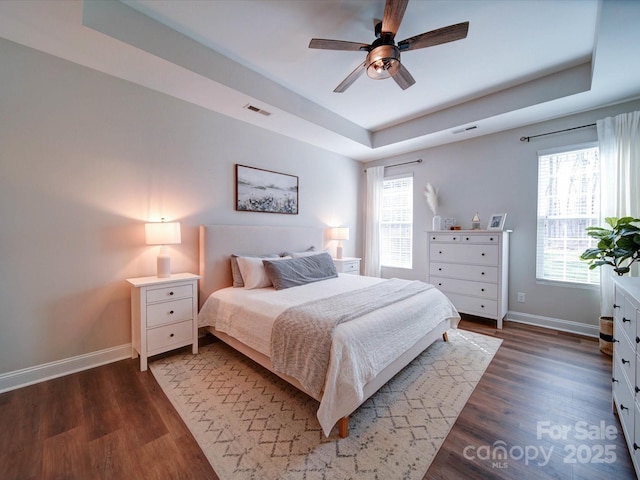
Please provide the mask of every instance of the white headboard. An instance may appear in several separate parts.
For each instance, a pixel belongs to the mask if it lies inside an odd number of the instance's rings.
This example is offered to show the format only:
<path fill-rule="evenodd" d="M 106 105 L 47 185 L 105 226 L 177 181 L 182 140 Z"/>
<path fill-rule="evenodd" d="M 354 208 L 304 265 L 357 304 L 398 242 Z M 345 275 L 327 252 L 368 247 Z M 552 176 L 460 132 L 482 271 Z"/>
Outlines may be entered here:
<path fill-rule="evenodd" d="M 230 261 L 230 254 L 260 255 L 290 251 L 303 251 L 314 245 L 317 249 L 322 249 L 324 245 L 324 229 L 319 227 L 253 226 L 245 225 L 200 225 L 199 264 L 200 284 L 199 291 L 200 306 L 212 292 L 232 285 L 232 279 Z"/>

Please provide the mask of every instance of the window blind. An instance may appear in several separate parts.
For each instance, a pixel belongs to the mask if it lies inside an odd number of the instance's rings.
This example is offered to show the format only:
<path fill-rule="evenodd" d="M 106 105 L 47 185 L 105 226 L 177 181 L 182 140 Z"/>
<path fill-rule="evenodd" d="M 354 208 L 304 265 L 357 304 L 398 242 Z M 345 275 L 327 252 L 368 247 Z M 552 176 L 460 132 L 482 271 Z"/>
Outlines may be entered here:
<path fill-rule="evenodd" d="M 403 268 L 412 268 L 412 244 L 413 222 L 413 176 L 401 175 L 403 176 L 387 177 L 383 183 L 383 192 L 380 228 L 381 228 L 381 264 L 385 266 Z"/>

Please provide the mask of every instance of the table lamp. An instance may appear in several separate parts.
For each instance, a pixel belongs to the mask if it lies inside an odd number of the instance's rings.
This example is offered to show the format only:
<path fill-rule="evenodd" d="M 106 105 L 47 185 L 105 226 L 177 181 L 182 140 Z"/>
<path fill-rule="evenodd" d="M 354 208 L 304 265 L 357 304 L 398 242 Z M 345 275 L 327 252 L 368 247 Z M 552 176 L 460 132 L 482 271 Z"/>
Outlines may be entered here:
<path fill-rule="evenodd" d="M 342 240 L 349 240 L 349 227 L 333 227 L 331 230 L 331 238 L 334 240 L 339 240 L 338 245 L 336 249 L 336 258 L 341 260 L 342 256 L 343 247 L 342 244 Z"/>
<path fill-rule="evenodd" d="M 181 231 L 179 222 L 168 222 L 164 223 L 164 218 L 162 222 L 150 223 L 145 223 L 146 245 L 161 245 L 157 260 L 157 278 L 163 278 L 170 277 L 170 258 L 166 249 L 166 245 L 181 243 Z"/>

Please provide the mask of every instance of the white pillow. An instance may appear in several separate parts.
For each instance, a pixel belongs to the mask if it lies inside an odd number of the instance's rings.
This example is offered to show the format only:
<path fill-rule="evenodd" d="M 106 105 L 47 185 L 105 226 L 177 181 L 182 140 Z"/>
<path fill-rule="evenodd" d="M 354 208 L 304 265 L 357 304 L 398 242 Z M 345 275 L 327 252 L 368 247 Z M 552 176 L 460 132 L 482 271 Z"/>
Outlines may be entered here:
<path fill-rule="evenodd" d="M 272 286 L 272 282 L 267 275 L 262 262 L 263 258 L 253 257 L 237 257 L 238 266 L 240 270 L 244 283 L 244 289 L 250 289 L 263 288 Z M 291 259 L 290 255 L 285 257 L 271 258 L 268 260 L 274 260 Z"/>
<path fill-rule="evenodd" d="M 308 251 L 291 253 L 291 257 L 294 258 L 300 258 L 305 257 L 327 253 L 326 249 L 321 251 L 315 250 L 310 250 Z"/>

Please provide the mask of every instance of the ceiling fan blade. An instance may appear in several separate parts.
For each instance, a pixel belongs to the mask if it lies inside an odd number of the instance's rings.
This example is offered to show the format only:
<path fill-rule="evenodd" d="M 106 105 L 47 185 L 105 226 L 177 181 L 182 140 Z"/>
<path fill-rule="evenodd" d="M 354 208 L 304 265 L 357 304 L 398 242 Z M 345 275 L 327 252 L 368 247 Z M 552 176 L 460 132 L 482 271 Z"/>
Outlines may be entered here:
<path fill-rule="evenodd" d="M 338 40 L 322 39 L 312 38 L 309 44 L 309 48 L 320 49 L 338 50 L 347 51 L 356 51 L 363 50 L 368 51 L 369 47 L 368 44 Z"/>
<path fill-rule="evenodd" d="M 342 93 L 348 88 L 364 73 L 366 61 L 361 64 L 342 81 L 334 90 L 335 93 Z"/>
<path fill-rule="evenodd" d="M 406 9 L 409 0 L 387 0 L 386 2 L 382 24 L 382 32 L 391 33 L 394 37 L 398 30 Z"/>
<path fill-rule="evenodd" d="M 398 85 L 404 90 L 415 84 L 415 80 L 403 64 L 400 63 L 399 69 L 392 77 Z"/>
<path fill-rule="evenodd" d="M 399 42 L 398 43 L 398 48 L 402 51 L 413 50 L 428 47 L 459 40 L 466 38 L 469 27 L 469 22 L 463 22 L 438 29 L 408 38 Z"/>

